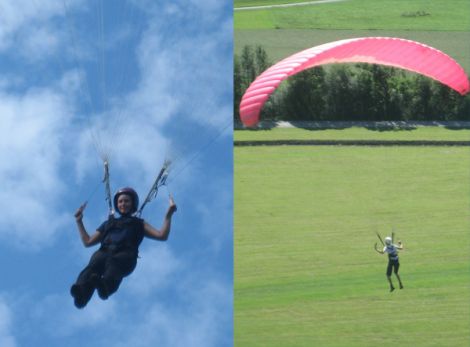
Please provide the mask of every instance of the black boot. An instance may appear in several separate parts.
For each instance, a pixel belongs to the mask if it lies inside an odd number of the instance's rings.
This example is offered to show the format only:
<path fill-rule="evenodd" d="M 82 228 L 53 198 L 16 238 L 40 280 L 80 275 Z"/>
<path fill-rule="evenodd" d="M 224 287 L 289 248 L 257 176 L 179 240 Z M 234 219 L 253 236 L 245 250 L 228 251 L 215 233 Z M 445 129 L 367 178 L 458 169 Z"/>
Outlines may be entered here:
<path fill-rule="evenodd" d="M 93 287 L 97 289 L 98 294 L 100 298 L 104 300 L 108 299 L 109 295 L 109 292 L 105 282 L 104 281 L 102 277 L 97 274 L 92 274 L 90 277 L 90 281 Z"/>
<path fill-rule="evenodd" d="M 103 300 L 104 300 L 108 299 L 109 295 L 109 291 L 107 286 L 104 280 L 101 277 L 101 280 L 100 278 L 96 287 L 98 292 L 99 297 Z"/>
<path fill-rule="evenodd" d="M 70 292 L 72 296 L 74 299 L 74 303 L 77 308 L 81 309 L 85 307 L 87 303 L 87 301 L 83 296 L 83 291 L 80 285 L 76 284 L 75 284 L 73 285 L 72 286 Z"/>

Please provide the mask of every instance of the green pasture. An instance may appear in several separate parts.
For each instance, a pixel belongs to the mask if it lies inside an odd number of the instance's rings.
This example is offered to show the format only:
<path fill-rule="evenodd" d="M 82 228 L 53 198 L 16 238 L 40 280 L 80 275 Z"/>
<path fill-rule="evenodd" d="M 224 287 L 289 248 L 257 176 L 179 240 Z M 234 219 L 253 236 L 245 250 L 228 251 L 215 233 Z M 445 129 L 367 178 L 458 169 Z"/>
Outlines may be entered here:
<path fill-rule="evenodd" d="M 245 45 L 263 45 L 273 63 L 303 49 L 340 39 L 370 36 L 388 36 L 404 38 L 424 43 L 441 50 L 451 56 L 463 66 L 466 71 L 470 71 L 470 0 L 415 0 L 411 1 L 397 0 L 346 0 L 348 1 L 306 6 L 260 10 L 234 11 L 234 52 L 239 55 Z M 275 4 L 275 1 L 236 1 L 234 7 Z"/>
<path fill-rule="evenodd" d="M 362 127 L 352 127 L 341 129 L 311 129 L 289 128 L 276 128 L 264 130 L 234 130 L 234 140 L 239 141 L 264 141 L 287 140 L 390 140 L 404 140 L 408 141 L 412 140 L 455 141 L 470 141 L 470 129 L 455 129 L 453 130 L 442 127 L 420 126 L 410 130 L 400 130 L 386 131 L 372 130 Z"/>
<path fill-rule="evenodd" d="M 468 13 L 470 6 L 470 0 L 414 0 L 410 1 L 398 0 L 347 0 L 340 2 L 336 2 L 313 5 L 243 11 L 234 10 L 234 30 L 245 29 L 337 29 L 360 30 L 364 29 L 385 30 L 419 30 L 442 31 L 468 31 L 470 27 L 470 17 Z M 259 4 L 266 5 L 277 4 L 281 1 L 251 1 L 252 5 Z M 234 8 L 246 6 L 248 1 L 237 1 L 234 2 Z M 303 1 L 282 1 L 284 3 L 297 2 Z"/>
<path fill-rule="evenodd" d="M 365 147 L 343 146 L 272 146 L 266 147 L 236 147 L 234 151 L 234 325 L 235 346 L 306 347 L 367 347 L 384 346 L 417 347 L 468 346 L 470 339 L 470 215 L 470 149 L 465 147 Z M 385 275 L 386 258 L 373 250 L 377 230 L 383 237 L 394 230 L 407 248 L 401 254 L 401 274 L 405 289 L 389 293 Z"/>

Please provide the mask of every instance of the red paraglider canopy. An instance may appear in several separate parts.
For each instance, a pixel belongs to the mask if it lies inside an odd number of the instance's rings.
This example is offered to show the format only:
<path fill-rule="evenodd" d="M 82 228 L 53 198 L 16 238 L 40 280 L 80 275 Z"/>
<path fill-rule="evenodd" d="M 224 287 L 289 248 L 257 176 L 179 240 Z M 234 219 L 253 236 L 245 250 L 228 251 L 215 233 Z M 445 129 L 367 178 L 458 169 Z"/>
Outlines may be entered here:
<path fill-rule="evenodd" d="M 261 109 L 270 96 L 283 80 L 306 69 L 321 65 L 335 63 L 367 63 L 385 65 L 400 68 L 421 74 L 443 83 L 463 95 L 470 91 L 470 85 L 467 74 L 457 62 L 444 53 L 434 48 L 415 41 L 397 38 L 383 37 L 364 37 L 337 41 L 313 47 L 297 53 L 277 63 L 258 76 L 246 91 L 242 98 L 240 106 L 240 118 L 245 126 L 255 126 L 258 122 Z"/>

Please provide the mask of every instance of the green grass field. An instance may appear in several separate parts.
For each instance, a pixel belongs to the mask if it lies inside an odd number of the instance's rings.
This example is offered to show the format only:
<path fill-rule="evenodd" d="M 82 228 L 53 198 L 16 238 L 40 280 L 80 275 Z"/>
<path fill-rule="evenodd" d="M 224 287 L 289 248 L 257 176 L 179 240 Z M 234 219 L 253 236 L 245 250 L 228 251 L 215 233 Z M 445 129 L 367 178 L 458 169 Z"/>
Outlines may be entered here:
<path fill-rule="evenodd" d="M 279 146 L 275 147 L 235 147 L 235 183 L 234 236 L 235 275 L 234 286 L 235 346 L 297 346 L 345 347 L 392 346 L 409 347 L 468 346 L 470 339 L 470 226 L 469 222 L 470 190 L 470 149 L 461 147 L 326 147 Z M 377 230 L 385 237 L 393 228 L 407 249 L 401 253 L 401 275 L 406 289 L 389 293 L 385 275 L 386 258 L 373 251 Z"/>
<path fill-rule="evenodd" d="M 451 130 L 441 127 L 418 127 L 412 130 L 380 131 L 374 130 L 370 130 L 360 127 L 353 127 L 342 129 L 313 130 L 293 128 L 275 128 L 268 130 L 238 130 L 234 131 L 234 140 L 239 141 L 260 141 L 291 140 L 390 140 L 425 140 L 448 141 L 470 141 L 470 129 Z"/>
<path fill-rule="evenodd" d="M 446 52 L 462 65 L 466 71 L 470 71 L 470 0 L 454 0 L 450 1 L 434 0 L 415 0 L 411 1 L 395 0 L 380 1 L 374 0 L 351 0 L 335 3 L 296 7 L 234 12 L 234 52 L 239 55 L 245 45 L 255 45 L 260 44 L 264 47 L 273 63 L 298 51 L 324 43 L 347 38 L 370 36 L 386 36 L 399 37 L 419 41 Z M 275 1 L 236 1 L 235 7 L 257 5 L 275 4 Z M 412 16 L 419 12 L 430 14 L 422 16 Z"/>
<path fill-rule="evenodd" d="M 387 30 L 416 30 L 447 31 L 470 31 L 470 17 L 468 13 L 470 4 L 469 0 L 453 0 L 449 1 L 435 0 L 415 0 L 411 1 L 395 0 L 347 0 L 347 1 L 305 6 L 297 6 L 285 8 L 277 8 L 234 12 L 234 29 L 273 29 L 277 28 L 288 29 L 346 29 L 351 30 L 364 29 Z M 259 4 L 266 5 L 284 3 L 302 2 L 303 1 L 251 1 L 252 5 Z M 246 1 L 237 1 L 233 2 L 235 8 L 248 5 Z"/>

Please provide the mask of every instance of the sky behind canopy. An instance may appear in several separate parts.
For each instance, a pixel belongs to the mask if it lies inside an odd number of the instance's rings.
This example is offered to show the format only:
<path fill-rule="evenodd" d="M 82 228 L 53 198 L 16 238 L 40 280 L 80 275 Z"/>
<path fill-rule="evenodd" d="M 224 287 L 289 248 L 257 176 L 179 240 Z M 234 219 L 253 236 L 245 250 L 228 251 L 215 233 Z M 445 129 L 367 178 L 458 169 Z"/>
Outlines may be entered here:
<path fill-rule="evenodd" d="M 232 234 L 232 2 L 216 0 L 0 0 L 0 168 L 0 207 L 0 256 L 3 274 L 0 289 L 0 347 L 37 346 L 173 346 L 232 346 L 232 300 L 233 265 Z M 161 242 L 145 239 L 141 246 L 137 268 L 122 284 L 118 292 L 105 302 L 95 296 L 83 311 L 74 307 L 69 288 L 96 248 L 83 248 L 72 214 L 82 202 L 88 201 L 84 222 L 91 234 L 107 216 L 103 178 L 103 158 L 110 161 L 112 191 L 124 186 L 134 186 L 142 201 L 166 158 L 172 161 L 168 184 L 144 210 L 143 219 L 160 228 L 168 203 L 168 193 L 172 194 L 178 206 L 169 240 Z"/>

